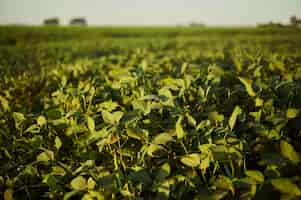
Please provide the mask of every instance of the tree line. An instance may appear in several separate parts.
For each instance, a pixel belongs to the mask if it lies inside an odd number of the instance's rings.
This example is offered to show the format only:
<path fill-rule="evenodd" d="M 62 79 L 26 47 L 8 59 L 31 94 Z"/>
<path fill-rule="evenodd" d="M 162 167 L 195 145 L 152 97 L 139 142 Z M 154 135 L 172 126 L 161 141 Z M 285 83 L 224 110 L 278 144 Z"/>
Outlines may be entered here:
<path fill-rule="evenodd" d="M 87 25 L 87 20 L 85 18 L 79 17 L 78 18 L 74 18 L 69 21 L 69 24 L 72 25 L 76 25 L 83 26 Z M 55 18 L 55 17 L 53 18 L 49 18 L 44 20 L 43 23 L 45 25 L 49 25 L 56 26 L 60 25 L 60 21 L 59 18 Z"/>

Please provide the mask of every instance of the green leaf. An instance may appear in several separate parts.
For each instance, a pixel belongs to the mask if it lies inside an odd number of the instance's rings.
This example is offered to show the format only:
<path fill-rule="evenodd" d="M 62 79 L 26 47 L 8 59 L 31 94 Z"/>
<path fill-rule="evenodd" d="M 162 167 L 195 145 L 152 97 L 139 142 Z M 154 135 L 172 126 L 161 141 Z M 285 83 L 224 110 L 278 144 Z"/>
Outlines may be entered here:
<path fill-rule="evenodd" d="M 150 144 L 147 148 L 147 154 L 151 157 L 153 157 L 155 152 L 163 149 L 163 147 L 157 144 Z"/>
<path fill-rule="evenodd" d="M 113 124 L 111 125 L 116 125 L 120 120 L 123 116 L 124 113 L 120 111 L 118 111 L 111 113 L 107 111 L 103 110 L 105 111 L 102 111 L 102 116 L 105 122 L 108 123 Z"/>
<path fill-rule="evenodd" d="M 106 137 L 111 131 L 111 129 L 108 129 L 108 125 L 107 127 L 105 127 L 102 129 L 98 131 L 96 131 L 90 134 L 88 138 L 85 140 L 85 144 L 87 144 L 87 145 L 97 141 L 98 140 Z"/>
<path fill-rule="evenodd" d="M 287 194 L 289 194 L 297 196 L 301 196 L 301 191 L 299 187 L 289 179 L 287 178 L 280 178 L 276 179 L 272 179 L 271 181 L 271 184 L 278 190 L 282 193 Z"/>
<path fill-rule="evenodd" d="M 82 176 L 77 176 L 77 177 L 73 179 L 70 183 L 72 189 L 77 190 L 85 190 L 87 187 L 87 183 L 86 179 Z"/>
<path fill-rule="evenodd" d="M 128 136 L 135 139 L 140 140 L 144 140 L 144 135 L 142 130 L 138 128 L 127 127 L 126 131 L 127 135 Z"/>
<path fill-rule="evenodd" d="M 169 142 L 173 141 L 173 136 L 172 138 L 171 134 L 167 133 L 163 133 L 156 135 L 154 139 L 153 138 L 153 143 L 156 144 L 164 145 L 168 143 Z"/>
<path fill-rule="evenodd" d="M 174 100 L 174 98 L 171 92 L 168 88 L 164 87 L 165 88 L 161 88 L 158 92 L 159 98 L 160 98 L 163 105 L 169 106 L 173 107 L 174 105 L 173 98 Z"/>
<path fill-rule="evenodd" d="M 13 116 L 15 123 L 15 127 L 18 129 L 22 128 L 20 127 L 23 122 L 24 120 L 25 122 L 25 118 L 23 114 L 18 112 L 13 112 Z"/>
<path fill-rule="evenodd" d="M 264 182 L 264 178 L 263 174 L 259 171 L 255 170 L 247 170 L 246 169 L 245 174 L 256 182 L 262 184 Z"/>
<path fill-rule="evenodd" d="M 249 95 L 249 96 L 253 97 L 257 95 L 256 94 L 253 89 L 252 86 L 252 81 L 246 78 L 240 77 L 237 78 L 242 82 L 245 87 L 247 92 Z"/>
<path fill-rule="evenodd" d="M 43 116 L 39 116 L 37 119 L 37 124 L 41 127 L 47 124 L 47 121 L 45 117 Z"/>
<path fill-rule="evenodd" d="M 93 133 L 95 130 L 95 123 L 93 118 L 89 116 L 87 116 L 87 125 L 90 132 Z"/>
<path fill-rule="evenodd" d="M 171 168 L 168 162 L 167 162 L 163 164 L 159 167 L 159 169 L 156 174 L 156 181 L 161 181 L 168 177 L 169 176 L 171 172 Z"/>
<path fill-rule="evenodd" d="M 293 146 L 286 141 L 285 140 L 281 140 L 280 143 L 280 147 L 282 156 L 283 156 L 291 161 L 292 163 L 297 164 L 300 162 L 300 155 L 295 150 Z"/>
<path fill-rule="evenodd" d="M 201 158 L 200 154 L 194 153 L 186 155 L 181 158 L 181 162 L 185 165 L 191 167 L 198 167 L 200 164 Z"/>
<path fill-rule="evenodd" d="M 182 123 L 183 118 L 184 117 L 180 116 L 177 121 L 176 124 L 176 134 L 178 139 L 181 139 L 186 136 L 185 130 L 184 132 L 181 122 Z"/>
<path fill-rule="evenodd" d="M 62 143 L 59 137 L 57 135 L 55 138 L 55 146 L 58 151 L 61 147 L 62 145 Z"/>
<path fill-rule="evenodd" d="M 224 115 L 220 114 L 216 111 L 212 111 L 214 112 L 210 112 L 208 116 L 209 120 L 213 122 L 222 122 L 224 119 Z"/>
<path fill-rule="evenodd" d="M 187 115 L 185 115 L 187 119 L 189 124 L 194 127 L 196 126 L 196 121 L 192 116 L 187 113 L 185 114 Z"/>
<path fill-rule="evenodd" d="M 97 183 L 93 180 L 94 179 L 90 177 L 87 182 L 87 186 L 89 190 L 93 190 L 95 188 L 96 184 Z"/>
<path fill-rule="evenodd" d="M 286 115 L 288 119 L 292 119 L 297 117 L 300 111 L 299 109 L 291 108 L 290 107 L 287 111 L 287 114 Z"/>
<path fill-rule="evenodd" d="M 4 111 L 10 111 L 10 108 L 9 103 L 7 99 L 0 95 L 0 102 L 2 107 Z"/>
<path fill-rule="evenodd" d="M 229 125 L 231 130 L 233 130 L 234 127 L 237 119 L 238 115 L 242 114 L 242 109 L 238 106 L 236 106 L 233 111 L 229 119 Z"/>
<path fill-rule="evenodd" d="M 35 133 L 33 134 L 38 133 L 40 132 L 40 127 L 36 124 L 34 124 L 32 125 L 25 130 L 25 133 Z"/>
<path fill-rule="evenodd" d="M 257 97 L 255 100 L 255 106 L 258 107 L 262 107 L 264 103 L 264 102 L 261 98 Z"/>
<path fill-rule="evenodd" d="M 232 195 L 233 194 L 235 193 L 235 189 L 233 185 L 231 180 L 228 177 L 221 175 L 215 180 L 214 184 L 217 188 L 222 189 L 223 189 L 231 191 Z"/>
<path fill-rule="evenodd" d="M 45 151 L 39 154 L 36 159 L 38 162 L 47 162 L 51 160 L 54 160 L 54 155 L 53 151 L 49 150 L 45 150 Z"/>

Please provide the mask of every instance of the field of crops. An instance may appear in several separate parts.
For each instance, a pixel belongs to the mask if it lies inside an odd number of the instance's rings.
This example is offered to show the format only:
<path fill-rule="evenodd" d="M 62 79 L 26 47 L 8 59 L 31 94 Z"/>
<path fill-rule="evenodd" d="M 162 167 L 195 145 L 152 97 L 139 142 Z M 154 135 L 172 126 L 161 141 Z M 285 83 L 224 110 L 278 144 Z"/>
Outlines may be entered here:
<path fill-rule="evenodd" d="M 298 200 L 301 196 L 301 30 L 289 28 L 276 29 L 234 28 L 158 28 L 64 27 L 0 27 L 0 196 L 6 200 L 19 199 L 81 199 L 85 200 L 120 199 L 193 199 L 197 200 L 242 199 L 276 199 Z"/>

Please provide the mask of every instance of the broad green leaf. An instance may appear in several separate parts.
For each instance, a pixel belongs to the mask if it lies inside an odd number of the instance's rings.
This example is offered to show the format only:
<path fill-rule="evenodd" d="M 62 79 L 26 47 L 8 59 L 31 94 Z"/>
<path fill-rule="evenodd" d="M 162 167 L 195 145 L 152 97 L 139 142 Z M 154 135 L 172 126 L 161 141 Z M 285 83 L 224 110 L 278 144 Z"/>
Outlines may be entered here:
<path fill-rule="evenodd" d="M 137 128 L 128 127 L 126 130 L 127 135 L 132 138 L 139 140 L 144 140 L 145 138 L 144 139 L 145 135 L 144 136 L 143 131 L 141 129 Z"/>
<path fill-rule="evenodd" d="M 61 140 L 57 135 L 55 138 L 55 146 L 58 151 L 61 147 L 62 145 L 62 144 Z"/>
<path fill-rule="evenodd" d="M 259 171 L 255 170 L 246 170 L 245 173 L 246 175 L 258 183 L 262 184 L 264 182 L 264 178 L 263 174 Z"/>
<path fill-rule="evenodd" d="M 119 105 L 117 102 L 108 101 L 104 101 L 106 102 L 103 102 L 100 104 L 96 106 L 100 108 L 101 109 L 98 111 L 104 110 L 108 110 L 106 111 L 111 112 L 120 106 Z"/>
<path fill-rule="evenodd" d="M 235 189 L 233 185 L 231 180 L 228 177 L 221 175 L 215 180 L 214 184 L 217 188 L 222 189 L 223 189 L 231 191 L 232 195 L 233 194 L 235 193 Z"/>
<path fill-rule="evenodd" d="M 180 116 L 177 121 L 176 124 L 176 134 L 178 139 L 181 139 L 186 136 L 185 130 L 184 132 L 181 122 L 182 123 L 183 118 L 184 117 Z"/>
<path fill-rule="evenodd" d="M 97 141 L 98 140 L 106 137 L 111 131 L 112 130 L 107 128 L 109 127 L 104 127 L 104 128 L 98 131 L 96 131 L 90 134 L 88 138 L 86 139 L 85 144 L 90 144 Z"/>
<path fill-rule="evenodd" d="M 299 109 L 291 108 L 290 107 L 287 111 L 286 115 L 288 119 L 292 119 L 297 117 L 300 111 Z"/>
<path fill-rule="evenodd" d="M 45 150 L 45 151 L 41 153 L 37 156 L 36 160 L 40 162 L 47 162 L 51 160 L 54 160 L 54 155 L 53 151 L 49 150 Z"/>
<path fill-rule="evenodd" d="M 88 191 L 88 193 L 84 194 L 81 200 L 105 200 L 105 198 L 102 192 L 97 191 L 93 191 L 92 190 Z"/>
<path fill-rule="evenodd" d="M 114 113 L 109 113 L 109 112 L 104 110 L 103 112 L 102 110 L 102 116 L 105 122 L 114 125 L 118 124 L 118 123 L 122 117 L 124 113 L 120 111 L 112 112 Z"/>
<path fill-rule="evenodd" d="M 0 95 L 0 102 L 2 107 L 4 111 L 10 111 L 10 108 L 9 103 L 7 99 Z"/>
<path fill-rule="evenodd" d="M 155 176 L 156 182 L 160 182 L 167 178 L 170 174 L 171 172 L 171 168 L 168 162 L 167 162 L 163 164 L 162 164 L 156 172 L 156 178 Z"/>
<path fill-rule="evenodd" d="M 45 117 L 43 116 L 39 116 L 37 119 L 37 124 L 41 127 L 47 124 L 47 121 Z"/>
<path fill-rule="evenodd" d="M 174 102 L 173 100 L 174 98 L 171 92 L 168 88 L 164 87 L 165 88 L 161 88 L 158 92 L 159 98 L 160 98 L 163 105 L 174 107 Z"/>
<path fill-rule="evenodd" d="M 77 176 L 77 177 L 73 179 L 70 183 L 72 189 L 77 190 L 85 190 L 87 187 L 87 180 L 82 176 Z"/>
<path fill-rule="evenodd" d="M 229 125 L 231 130 L 233 130 L 234 126 L 235 126 L 238 115 L 242 114 L 242 109 L 238 106 L 236 106 L 233 111 L 229 119 Z"/>
<path fill-rule="evenodd" d="M 209 120 L 215 122 L 222 122 L 224 120 L 224 116 L 223 115 L 218 113 L 217 111 L 212 111 L 214 112 L 210 112 L 208 116 Z"/>
<path fill-rule="evenodd" d="M 87 182 L 87 187 L 89 190 L 93 190 L 95 188 L 96 184 L 97 183 L 93 180 L 94 179 L 90 177 Z"/>
<path fill-rule="evenodd" d="M 150 144 L 147 148 L 147 154 L 152 157 L 152 155 L 153 157 L 155 152 L 163 149 L 163 147 L 157 144 Z"/>
<path fill-rule="evenodd" d="M 276 179 L 273 179 L 271 180 L 271 184 L 278 190 L 282 193 L 286 194 L 290 194 L 296 196 L 301 196 L 301 189 L 294 183 L 289 179 L 287 178 L 280 178 Z"/>
<path fill-rule="evenodd" d="M 15 127 L 18 129 L 22 128 L 20 127 L 23 122 L 24 120 L 25 122 L 25 118 L 23 114 L 18 112 L 13 112 L 13 116 L 15 123 Z"/>
<path fill-rule="evenodd" d="M 169 142 L 173 141 L 173 136 L 172 138 L 171 134 L 167 133 L 163 133 L 156 135 L 153 140 L 154 145 L 155 144 L 159 144 L 164 145 L 168 143 Z"/>
<path fill-rule="evenodd" d="M 254 118 L 256 122 L 260 122 L 261 117 L 262 113 L 262 110 L 257 111 L 259 112 L 250 112 L 249 115 L 253 117 L 254 117 Z"/>
<path fill-rule="evenodd" d="M 190 167 L 197 167 L 199 166 L 201 161 L 201 157 L 200 154 L 194 153 L 190 154 L 184 156 L 180 159 L 183 164 Z"/>
<path fill-rule="evenodd" d="M 296 164 L 300 162 L 300 157 L 299 153 L 295 151 L 294 147 L 286 141 L 285 140 L 281 140 L 280 143 L 280 147 L 282 156 L 283 156 L 288 159 L 295 164 Z"/>
<path fill-rule="evenodd" d="M 185 115 L 187 119 L 189 124 L 194 127 L 196 126 L 196 121 L 192 116 L 187 113 L 185 114 L 187 115 Z"/>
<path fill-rule="evenodd" d="M 246 78 L 240 77 L 237 78 L 242 82 L 245 87 L 247 92 L 249 95 L 249 96 L 253 97 L 257 95 L 256 94 L 252 87 L 252 81 Z"/>
<path fill-rule="evenodd" d="M 262 107 L 264 103 L 264 102 L 261 98 L 257 97 L 255 100 L 255 106 L 258 107 Z"/>
<path fill-rule="evenodd" d="M 32 125 L 25 130 L 25 133 L 35 133 L 33 134 L 38 133 L 40 132 L 40 127 L 36 124 L 34 124 Z"/>
<path fill-rule="evenodd" d="M 157 191 L 158 192 L 157 194 L 157 198 L 160 199 L 167 199 L 165 200 L 169 199 L 170 193 L 170 186 L 171 184 L 169 180 L 165 180 L 159 184 Z"/>
<path fill-rule="evenodd" d="M 188 62 L 187 64 L 186 62 L 182 64 L 181 69 L 181 74 L 185 74 L 186 70 L 188 66 Z"/>
<path fill-rule="evenodd" d="M 211 160 L 209 156 L 204 157 L 206 158 L 202 158 L 200 166 L 200 170 L 201 169 L 203 173 L 206 172 L 207 168 L 211 167 L 210 166 L 210 164 Z"/>
<path fill-rule="evenodd" d="M 95 123 L 93 118 L 89 116 L 87 116 L 87 125 L 90 132 L 93 133 L 95 130 Z"/>

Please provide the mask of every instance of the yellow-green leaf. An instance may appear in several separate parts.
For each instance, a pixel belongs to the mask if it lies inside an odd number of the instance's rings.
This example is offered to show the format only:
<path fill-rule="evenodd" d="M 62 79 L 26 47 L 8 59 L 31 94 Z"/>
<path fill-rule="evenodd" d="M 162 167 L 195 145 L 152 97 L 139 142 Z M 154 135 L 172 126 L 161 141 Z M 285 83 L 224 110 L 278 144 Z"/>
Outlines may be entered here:
<path fill-rule="evenodd" d="M 70 183 L 72 189 L 77 190 L 85 190 L 87 187 L 87 183 L 86 179 L 82 176 L 77 176 L 79 177 L 74 178 Z"/>
<path fill-rule="evenodd" d="M 87 182 L 87 185 L 88 189 L 93 190 L 95 188 L 96 184 L 97 183 L 93 180 L 94 179 L 90 177 Z"/>
<path fill-rule="evenodd" d="M 181 162 L 185 165 L 191 167 L 198 167 L 200 164 L 201 158 L 200 154 L 194 153 L 186 155 L 181 158 Z"/>
<path fill-rule="evenodd" d="M 242 114 L 242 109 L 238 106 L 236 106 L 233 111 L 229 119 L 229 125 L 231 130 L 233 130 L 234 127 L 237 119 L 238 115 Z"/>
<path fill-rule="evenodd" d="M 87 116 L 87 125 L 90 132 L 93 133 L 95 130 L 95 123 L 93 118 L 89 116 Z"/>
<path fill-rule="evenodd" d="M 299 109 L 291 108 L 290 107 L 287 111 L 287 114 L 286 115 L 288 119 L 296 118 L 300 111 Z"/>
<path fill-rule="evenodd" d="M 55 146 L 58 151 L 61 147 L 62 145 L 62 143 L 59 137 L 57 135 L 55 138 Z"/>
<path fill-rule="evenodd" d="M 261 184 L 262 183 L 264 182 L 264 178 L 263 174 L 259 171 L 255 170 L 246 170 L 245 173 L 246 175 L 256 182 Z"/>
<path fill-rule="evenodd" d="M 102 116 L 105 122 L 114 125 L 118 123 L 122 117 L 124 113 L 120 111 L 118 111 L 111 113 L 107 111 L 103 110 L 105 111 L 102 111 Z"/>
<path fill-rule="evenodd" d="M 299 187 L 289 179 L 287 178 L 277 178 L 279 179 L 275 179 L 271 180 L 271 184 L 278 190 L 282 193 L 286 194 L 290 194 L 296 196 L 301 196 L 301 191 Z"/>
<path fill-rule="evenodd" d="M 256 94 L 252 87 L 252 81 L 246 78 L 240 77 L 237 78 L 242 82 L 245 87 L 247 92 L 249 95 L 249 96 L 253 97 L 257 95 Z"/>
<path fill-rule="evenodd" d="M 286 141 L 285 140 L 281 140 L 280 145 L 281 152 L 282 156 L 286 157 L 288 159 L 293 163 L 296 164 L 300 162 L 300 155 L 295 150 L 293 146 Z"/>
<path fill-rule="evenodd" d="M 47 124 L 47 121 L 45 117 L 43 116 L 39 116 L 37 119 L 37 124 L 41 127 Z"/>
<path fill-rule="evenodd" d="M 185 131 L 184 131 L 181 123 L 182 123 L 183 118 L 184 117 L 180 116 L 177 121 L 176 124 L 176 134 L 178 139 L 183 139 L 181 138 L 185 137 L 186 134 Z"/>
<path fill-rule="evenodd" d="M 4 111 L 9 111 L 10 109 L 10 107 L 7 99 L 0 95 L 0 102 Z"/>
<path fill-rule="evenodd" d="M 54 155 L 53 151 L 49 150 L 45 150 L 45 151 L 41 153 L 37 156 L 36 160 L 40 162 L 47 162 L 51 160 L 54 160 Z"/>
<path fill-rule="evenodd" d="M 162 133 L 160 134 L 154 137 L 156 138 L 153 139 L 153 143 L 155 144 L 159 144 L 164 145 L 169 142 L 172 141 L 173 141 L 173 139 L 171 135 L 172 134 L 166 133 Z"/>

